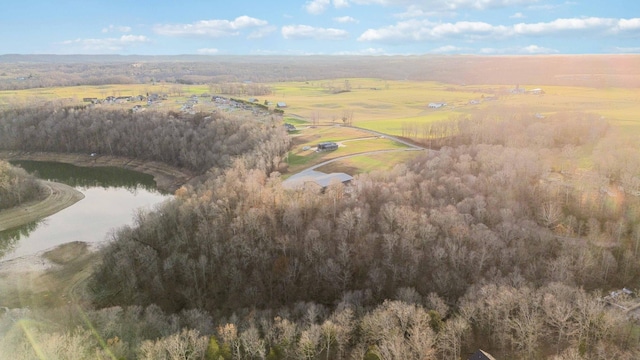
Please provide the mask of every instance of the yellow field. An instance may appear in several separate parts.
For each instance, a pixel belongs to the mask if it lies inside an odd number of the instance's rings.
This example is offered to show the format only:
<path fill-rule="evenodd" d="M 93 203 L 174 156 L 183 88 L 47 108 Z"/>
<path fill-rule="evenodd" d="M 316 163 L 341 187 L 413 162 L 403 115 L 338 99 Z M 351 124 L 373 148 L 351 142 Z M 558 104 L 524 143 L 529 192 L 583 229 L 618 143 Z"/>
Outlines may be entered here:
<path fill-rule="evenodd" d="M 391 81 L 372 79 L 339 79 L 323 81 L 280 83 L 273 85 L 275 92 L 272 96 L 273 101 L 282 101 L 287 103 L 286 113 L 294 114 L 307 119 L 316 117 L 320 123 L 342 123 L 342 117 L 352 111 L 353 117 L 353 125 L 394 135 L 401 135 L 402 123 L 423 123 L 444 120 L 464 114 L 470 114 L 479 110 L 503 107 L 516 108 L 522 111 L 547 115 L 559 112 L 570 112 L 579 111 L 599 114 L 609 120 L 613 125 L 632 128 L 640 132 L 640 90 L 624 88 L 595 88 L 556 86 L 547 86 L 539 84 L 520 85 L 521 88 L 529 89 L 540 88 L 545 92 L 541 95 L 527 94 L 511 94 L 514 85 L 494 86 L 473 86 L 451 85 L 431 82 Z M 443 102 L 448 105 L 439 109 L 427 108 L 430 102 Z M 349 82 L 351 92 L 332 93 L 331 89 L 345 89 L 345 81 Z M 493 96 L 497 97 L 495 101 L 486 101 Z M 479 104 L 469 104 L 473 100 L 477 100 Z"/>
<path fill-rule="evenodd" d="M 289 166 L 287 174 L 284 174 L 284 178 L 313 165 L 329 160 L 344 156 L 374 151 L 387 150 L 395 150 L 408 148 L 405 145 L 385 138 L 381 138 L 360 130 L 352 128 L 339 126 L 320 126 L 316 127 L 300 127 L 298 133 L 292 136 L 292 141 L 293 147 L 288 156 L 288 162 Z M 339 148 L 335 151 L 321 152 L 315 152 L 314 149 L 317 144 L 326 141 L 331 141 L 339 144 Z"/>
<path fill-rule="evenodd" d="M 534 113 L 546 115 L 564 111 L 579 111 L 596 113 L 608 119 L 612 124 L 632 128 L 640 127 L 640 91 L 632 88 L 594 88 L 559 86 L 546 86 L 542 84 L 519 84 L 522 89 L 542 88 L 544 95 L 514 94 L 508 92 L 516 85 L 490 86 L 471 86 L 455 85 L 432 82 L 402 81 L 357 78 L 281 83 L 272 84 L 273 94 L 261 97 L 274 103 L 286 102 L 285 116 L 294 115 L 310 120 L 315 117 L 320 124 L 342 123 L 343 116 L 352 115 L 352 125 L 400 136 L 402 124 L 408 122 L 422 123 L 445 120 L 463 114 L 469 114 L 482 109 L 501 107 L 513 107 Z M 160 83 L 156 84 L 139 84 L 43 88 L 13 91 L 0 91 L 0 104 L 7 105 L 42 100 L 65 99 L 73 103 L 81 103 L 84 97 L 130 96 L 151 93 L 169 94 L 169 103 L 178 103 L 189 95 L 206 93 L 210 88 L 206 85 L 184 85 Z M 439 109 L 427 108 L 430 102 L 443 102 L 448 105 Z M 498 97 L 496 101 L 485 101 L 492 96 Z M 350 92 L 336 92 L 348 88 Z M 474 99 L 480 104 L 469 104 Z"/>
<path fill-rule="evenodd" d="M 514 85 L 465 86 L 433 82 L 401 81 L 362 78 L 272 83 L 273 94 L 259 97 L 261 101 L 286 102 L 285 119 L 303 129 L 304 120 L 321 125 L 315 128 L 307 128 L 294 135 L 294 148 L 289 155 L 289 172 L 340 156 L 370 151 L 399 148 L 403 145 L 384 139 L 371 139 L 354 142 L 348 140 L 371 136 L 352 128 L 331 125 L 343 125 L 343 117 L 351 117 L 352 125 L 392 135 L 402 135 L 403 124 L 419 124 L 446 120 L 484 110 L 538 113 L 546 116 L 561 112 L 583 112 L 594 113 L 604 117 L 617 129 L 633 136 L 640 134 L 640 90 L 632 88 L 593 88 L 569 86 L 547 86 L 543 84 L 519 84 L 520 88 L 528 89 L 541 88 L 545 94 L 513 94 Z M 130 96 L 157 93 L 169 95 L 169 99 L 157 105 L 166 110 L 178 110 L 189 95 L 209 93 L 208 85 L 184 85 L 160 83 L 146 84 L 63 87 L 0 92 L 0 106 L 58 99 L 63 99 L 72 104 L 81 102 L 84 97 Z M 402 160 L 402 156 L 384 155 L 388 161 L 379 161 L 365 157 L 346 160 L 342 166 L 358 168 L 355 172 Z M 322 141 L 346 142 L 336 152 L 316 153 L 300 150 L 305 146 L 313 146 Z M 211 111 L 216 107 L 210 102 L 203 99 L 197 107 L 197 111 Z M 436 109 L 429 108 L 428 103 L 447 103 L 444 107 Z M 131 107 L 130 103 L 119 106 Z"/>
<path fill-rule="evenodd" d="M 316 170 L 327 173 L 336 172 L 343 172 L 353 175 L 362 173 L 366 173 L 374 171 L 386 171 L 390 170 L 399 164 L 405 163 L 418 156 L 425 153 L 421 151 L 401 151 L 396 152 L 391 152 L 357 156 L 343 159 L 321 167 Z"/>

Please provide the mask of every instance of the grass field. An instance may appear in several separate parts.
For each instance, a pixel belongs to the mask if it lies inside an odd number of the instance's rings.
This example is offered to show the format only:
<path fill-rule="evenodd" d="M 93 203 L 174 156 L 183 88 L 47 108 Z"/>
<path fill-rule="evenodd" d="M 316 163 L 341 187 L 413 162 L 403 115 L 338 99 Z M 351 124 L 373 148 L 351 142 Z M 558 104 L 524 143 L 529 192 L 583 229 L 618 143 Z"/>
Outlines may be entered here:
<path fill-rule="evenodd" d="M 301 150 L 304 146 L 314 147 L 318 142 L 327 141 L 342 142 L 372 135 L 349 128 L 337 126 L 343 124 L 343 118 L 351 118 L 352 125 L 391 135 L 402 135 L 403 124 L 419 124 L 441 121 L 482 111 L 516 111 L 542 114 L 546 116 L 561 112 L 583 112 L 594 113 L 604 117 L 621 132 L 633 136 L 640 135 L 640 92 L 635 88 L 594 88 L 570 86 L 546 86 L 542 84 L 518 84 L 526 90 L 541 88 L 545 94 L 513 94 L 516 84 L 494 85 L 458 85 L 433 82 L 404 81 L 363 78 L 272 83 L 273 94 L 261 96 L 259 101 L 286 102 L 284 121 L 295 126 L 299 129 L 292 133 L 294 147 L 288 156 L 289 172 L 339 156 L 371 151 L 399 148 L 403 146 L 388 140 L 374 139 L 343 143 L 337 151 L 326 153 L 314 153 Z M 153 106 L 166 110 L 178 110 L 188 97 L 210 92 L 208 85 L 184 85 L 160 83 L 148 84 L 63 87 L 0 92 L 0 107 L 40 100 L 64 99 L 71 103 L 81 103 L 83 97 L 125 96 L 152 93 L 169 94 L 169 99 Z M 375 159 L 349 159 L 345 166 L 360 169 L 371 169 Z M 208 99 L 202 99 L 196 107 L 196 111 L 210 111 L 216 108 Z M 447 106 L 437 109 L 428 108 L 428 104 L 433 102 L 444 102 Z M 391 161 L 402 161 L 401 157 L 391 157 Z M 306 127 L 312 122 L 323 126 Z M 389 162 L 381 160 L 378 167 Z M 118 105 L 130 108 L 133 104 Z"/>
<path fill-rule="evenodd" d="M 477 111 L 501 108 L 516 108 L 520 111 L 550 115 L 559 112 L 574 112 L 579 111 L 599 114 L 607 119 L 615 126 L 621 126 L 640 133 L 640 91 L 632 88 L 595 88 L 560 86 L 547 86 L 539 84 L 520 84 L 520 88 L 528 89 L 541 88 L 545 93 L 541 95 L 525 94 L 513 94 L 509 91 L 516 85 L 492 86 L 473 86 L 451 85 L 433 82 L 391 81 L 372 79 L 341 79 L 324 81 L 281 83 L 275 84 L 273 98 L 287 103 L 286 114 L 293 114 L 306 119 L 317 118 L 320 123 L 342 123 L 342 117 L 349 113 L 353 113 L 353 125 L 393 135 L 400 135 L 403 123 L 423 123 L 446 120 L 456 116 L 472 114 Z M 448 105 L 439 109 L 427 108 L 430 102 L 443 102 Z M 338 92 L 344 90 L 346 80 L 351 88 L 350 92 Z M 496 101 L 485 101 L 494 96 Z M 473 100 L 477 100 L 478 104 L 469 104 Z"/>
<path fill-rule="evenodd" d="M 288 155 L 287 162 L 289 166 L 287 173 L 282 176 L 286 177 L 313 165 L 329 160 L 344 156 L 374 151 L 407 149 L 406 145 L 353 128 L 340 126 L 320 126 L 314 127 L 307 126 L 303 127 L 299 127 L 298 133 L 292 136 L 292 149 Z M 322 152 L 316 152 L 315 148 L 318 143 L 327 141 L 335 142 L 339 144 L 339 148 L 334 151 Z M 348 173 L 354 174 L 361 171 L 353 171 Z M 361 161 L 360 165 L 365 165 Z"/>
<path fill-rule="evenodd" d="M 342 172 L 354 175 L 364 173 L 375 171 L 387 171 L 400 164 L 405 163 L 416 157 L 422 155 L 423 151 L 403 151 L 401 152 L 391 152 L 365 155 L 361 155 L 343 159 L 317 168 L 317 170 L 325 173 L 338 172 Z"/>

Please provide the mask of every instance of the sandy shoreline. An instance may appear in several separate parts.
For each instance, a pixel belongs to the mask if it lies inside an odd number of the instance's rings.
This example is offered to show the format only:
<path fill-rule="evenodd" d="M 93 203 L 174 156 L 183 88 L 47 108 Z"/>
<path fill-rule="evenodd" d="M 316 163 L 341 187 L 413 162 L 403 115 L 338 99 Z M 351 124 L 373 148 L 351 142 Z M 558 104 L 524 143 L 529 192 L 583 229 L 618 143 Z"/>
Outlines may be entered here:
<path fill-rule="evenodd" d="M 9 160 L 53 161 L 88 167 L 103 166 L 111 166 L 129 169 L 152 175 L 159 189 L 173 192 L 194 177 L 192 173 L 157 162 L 151 162 L 108 156 L 92 156 L 85 154 L 30 153 L 13 151 L 0 151 L 0 159 Z M 43 181 L 43 183 L 49 192 L 44 200 L 30 202 L 17 207 L 0 211 L 0 231 L 17 227 L 47 217 L 76 203 L 84 198 L 84 194 L 65 184 Z M 57 266 L 42 256 L 50 249 L 39 253 L 5 261 L 0 261 L 0 274 L 44 271 Z M 97 250 L 103 243 L 90 244 L 91 250 Z"/>
<path fill-rule="evenodd" d="M 37 253 L 7 260 L 0 261 L 0 277 L 7 274 L 24 273 L 42 272 L 59 267 L 61 266 L 46 258 L 45 254 L 65 244 L 50 248 Z M 99 242 L 93 242 L 85 243 L 88 251 L 91 252 L 95 252 L 107 245 L 107 242 L 103 241 Z"/>
<path fill-rule="evenodd" d="M 83 167 L 91 167 L 110 166 L 123 168 L 140 172 L 147 174 L 152 175 L 158 189 L 173 193 L 184 184 L 194 178 L 194 174 L 186 170 L 170 166 L 166 164 L 154 161 L 148 161 L 105 155 L 100 155 L 92 156 L 89 154 L 72 154 L 41 152 L 0 151 L 0 159 L 7 160 L 21 160 L 46 161 L 66 163 Z"/>
<path fill-rule="evenodd" d="M 41 180 L 42 184 L 47 190 L 48 194 L 45 199 L 38 201 L 33 201 L 8 209 L 0 211 L 0 231 L 13 228 L 42 219 L 58 212 L 76 203 L 84 198 L 84 194 L 70 186 L 64 184 Z"/>

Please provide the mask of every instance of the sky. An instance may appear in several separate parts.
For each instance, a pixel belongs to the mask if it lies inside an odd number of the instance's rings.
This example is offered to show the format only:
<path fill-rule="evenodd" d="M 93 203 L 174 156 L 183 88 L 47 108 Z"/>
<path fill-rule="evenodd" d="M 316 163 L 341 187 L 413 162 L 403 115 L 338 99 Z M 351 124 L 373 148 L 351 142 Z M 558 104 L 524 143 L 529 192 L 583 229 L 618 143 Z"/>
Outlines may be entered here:
<path fill-rule="evenodd" d="M 581 1 L 551 0 L 266 0 L 257 1 L 237 0 L 127 0 L 31 0 L 27 1 L 5 1 L 0 8 L 0 54 L 94 54 L 161 55 L 197 54 L 212 55 L 412 55 L 437 54 L 515 55 L 540 54 L 599 54 L 640 53 L 640 0 Z"/>

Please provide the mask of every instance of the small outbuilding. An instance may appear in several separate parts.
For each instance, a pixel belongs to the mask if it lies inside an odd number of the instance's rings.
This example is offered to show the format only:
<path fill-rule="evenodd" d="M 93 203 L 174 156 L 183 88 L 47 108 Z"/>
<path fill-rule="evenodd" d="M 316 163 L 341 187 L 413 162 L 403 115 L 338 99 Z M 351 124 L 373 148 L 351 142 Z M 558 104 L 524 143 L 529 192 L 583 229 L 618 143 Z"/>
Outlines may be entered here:
<path fill-rule="evenodd" d="M 317 150 L 318 152 L 323 151 L 333 151 L 338 149 L 338 144 L 334 142 L 322 142 L 317 145 Z"/>
<path fill-rule="evenodd" d="M 286 108 L 287 106 L 288 105 L 284 102 L 277 102 L 276 107 L 279 108 Z"/>

